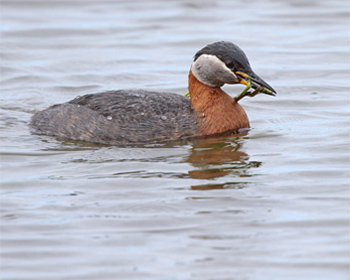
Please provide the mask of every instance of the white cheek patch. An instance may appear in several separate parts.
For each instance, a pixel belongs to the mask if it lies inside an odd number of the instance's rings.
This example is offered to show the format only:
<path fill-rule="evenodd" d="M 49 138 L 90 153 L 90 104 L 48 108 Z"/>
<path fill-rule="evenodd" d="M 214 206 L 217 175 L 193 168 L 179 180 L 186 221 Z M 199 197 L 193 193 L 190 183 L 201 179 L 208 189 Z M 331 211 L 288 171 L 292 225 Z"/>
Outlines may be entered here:
<path fill-rule="evenodd" d="M 236 76 L 220 59 L 213 55 L 204 54 L 199 57 L 192 63 L 191 70 L 194 76 L 201 82 L 209 86 L 214 87 L 220 87 L 225 83 L 229 84 L 233 84 L 239 82 Z"/>

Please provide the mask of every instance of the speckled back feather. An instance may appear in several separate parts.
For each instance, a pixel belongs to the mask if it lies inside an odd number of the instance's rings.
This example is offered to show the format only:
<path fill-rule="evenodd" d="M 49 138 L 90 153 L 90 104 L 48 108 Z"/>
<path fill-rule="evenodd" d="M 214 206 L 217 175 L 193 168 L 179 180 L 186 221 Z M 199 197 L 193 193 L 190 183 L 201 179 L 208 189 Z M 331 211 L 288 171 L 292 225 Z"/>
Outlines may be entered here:
<path fill-rule="evenodd" d="M 39 133 L 77 140 L 110 144 L 144 143 L 151 142 L 172 140 L 188 136 L 194 136 L 197 132 L 196 114 L 191 108 L 191 104 L 188 98 L 176 94 L 168 93 L 152 92 L 140 90 L 136 91 L 132 90 L 119 90 L 94 94 L 90 94 L 78 97 L 66 103 L 52 106 L 45 110 L 37 113 L 32 119 L 31 126 Z"/>

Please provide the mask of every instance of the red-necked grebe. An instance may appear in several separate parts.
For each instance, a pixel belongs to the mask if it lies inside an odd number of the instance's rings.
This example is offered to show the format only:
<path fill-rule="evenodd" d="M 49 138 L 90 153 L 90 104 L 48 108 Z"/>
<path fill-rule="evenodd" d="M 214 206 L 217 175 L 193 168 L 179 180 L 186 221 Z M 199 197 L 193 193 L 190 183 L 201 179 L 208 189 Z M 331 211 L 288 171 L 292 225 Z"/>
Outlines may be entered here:
<path fill-rule="evenodd" d="M 189 82 L 188 86 L 190 98 L 173 93 L 153 92 L 141 90 L 126 90 L 110 91 L 82 96 L 65 103 L 52 106 L 45 110 L 36 113 L 31 120 L 30 125 L 34 133 L 56 136 L 61 138 L 107 144 L 149 143 L 167 141 L 193 137 L 199 137 L 229 133 L 234 133 L 243 128 L 249 128 L 249 120 L 243 108 L 238 104 L 238 100 L 247 95 L 252 96 L 260 92 L 271 95 L 276 94 L 275 90 L 254 73 L 244 52 L 236 45 L 230 42 L 221 41 L 210 44 L 203 48 L 195 54 L 189 73 Z M 232 98 L 220 88 L 225 84 L 237 84 L 237 82 L 248 86 L 237 98 Z M 250 87 L 256 90 L 252 93 L 248 91 Z"/>

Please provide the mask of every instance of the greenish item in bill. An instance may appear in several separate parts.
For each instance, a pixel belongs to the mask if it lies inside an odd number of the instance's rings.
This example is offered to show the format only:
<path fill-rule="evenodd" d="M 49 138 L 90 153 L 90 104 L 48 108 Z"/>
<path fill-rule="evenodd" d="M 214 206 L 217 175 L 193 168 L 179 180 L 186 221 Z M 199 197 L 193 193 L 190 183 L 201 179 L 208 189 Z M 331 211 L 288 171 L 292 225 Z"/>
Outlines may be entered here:
<path fill-rule="evenodd" d="M 264 93 L 272 95 L 274 95 L 271 90 L 268 89 L 264 87 L 260 86 L 257 88 L 252 92 L 249 91 L 250 88 L 251 90 L 252 84 L 250 79 L 247 79 L 247 85 L 246 87 L 238 96 L 234 98 L 236 101 L 237 102 L 246 96 L 253 97 L 259 93 Z M 190 93 L 188 92 L 183 96 L 188 97 L 190 97 Z"/>

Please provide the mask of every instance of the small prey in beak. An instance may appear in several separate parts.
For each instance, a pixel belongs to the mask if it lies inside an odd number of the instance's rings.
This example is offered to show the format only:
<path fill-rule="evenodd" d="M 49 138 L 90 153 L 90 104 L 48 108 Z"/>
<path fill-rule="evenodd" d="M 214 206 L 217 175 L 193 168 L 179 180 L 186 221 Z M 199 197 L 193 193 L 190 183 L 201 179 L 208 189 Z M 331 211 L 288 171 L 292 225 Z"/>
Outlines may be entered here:
<path fill-rule="evenodd" d="M 246 96 L 253 97 L 259 93 L 263 93 L 269 95 L 274 96 L 277 94 L 275 90 L 263 80 L 254 73 L 250 75 L 247 74 L 239 71 L 234 72 L 240 79 L 239 83 L 246 85 L 246 88 L 234 99 L 238 102 L 241 99 Z M 251 87 L 255 91 L 250 92 Z"/>

